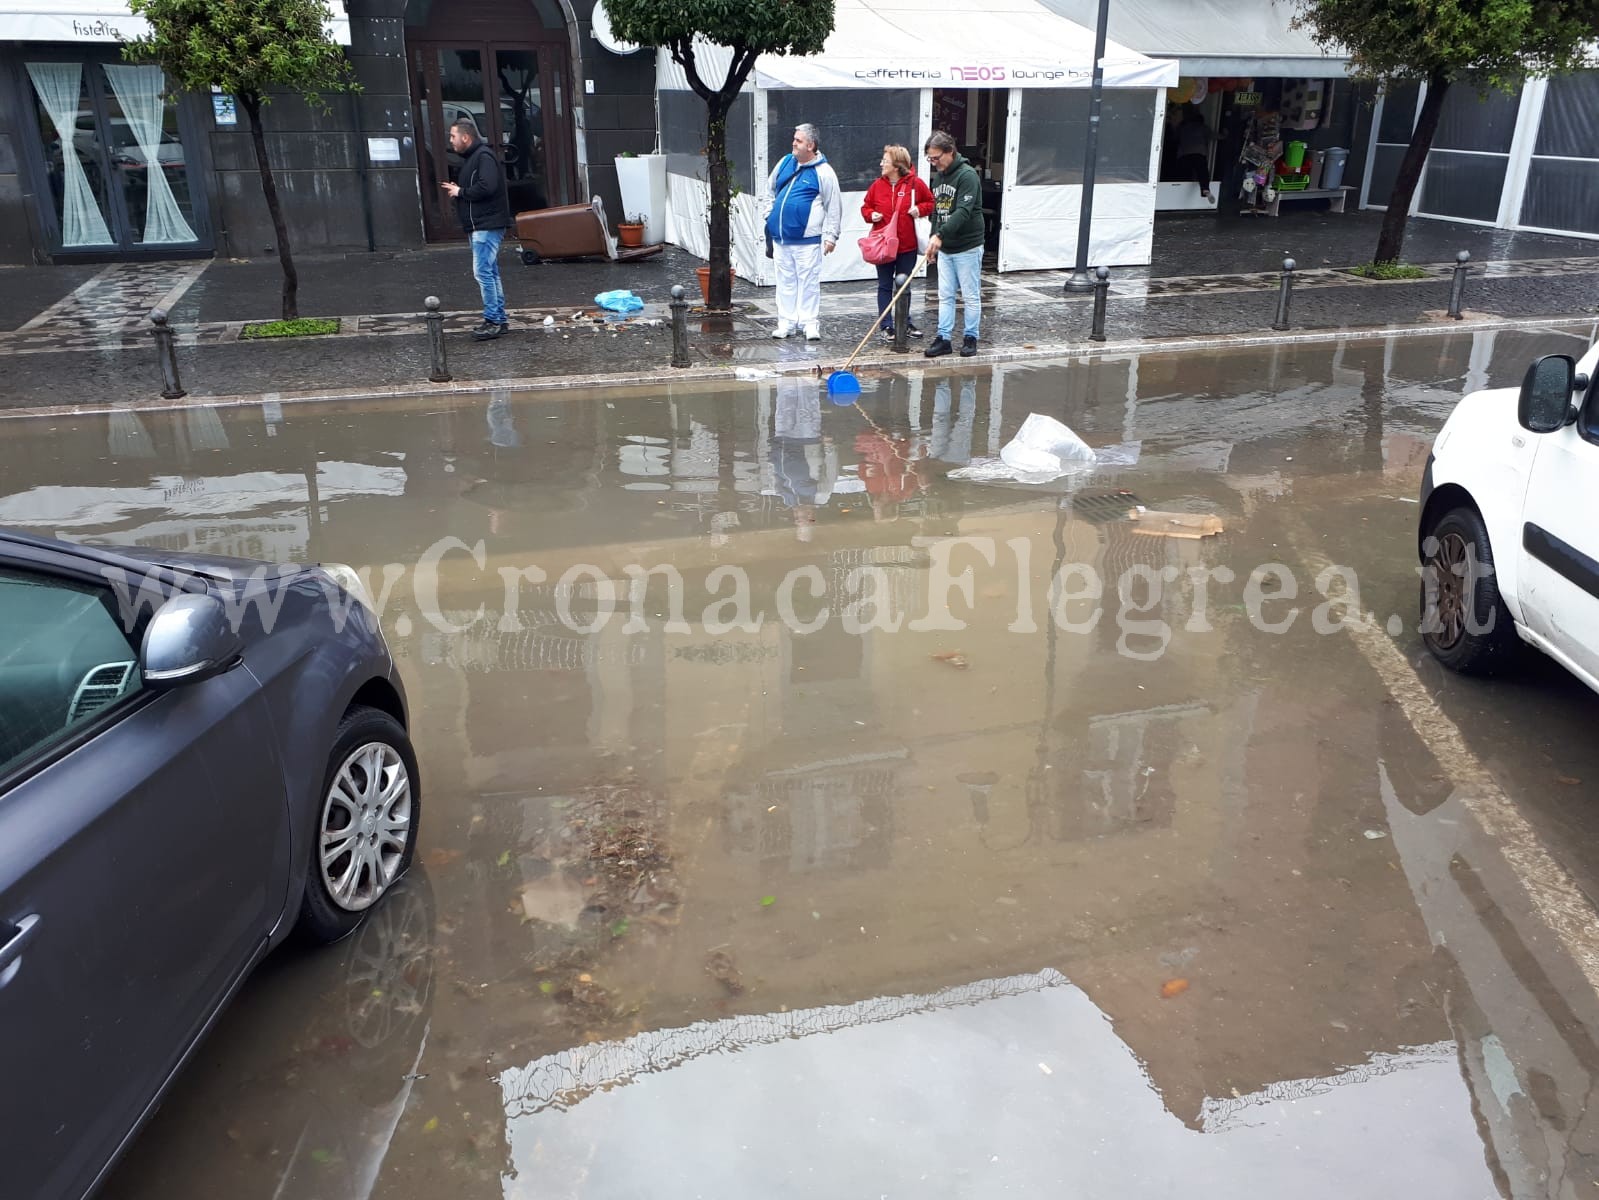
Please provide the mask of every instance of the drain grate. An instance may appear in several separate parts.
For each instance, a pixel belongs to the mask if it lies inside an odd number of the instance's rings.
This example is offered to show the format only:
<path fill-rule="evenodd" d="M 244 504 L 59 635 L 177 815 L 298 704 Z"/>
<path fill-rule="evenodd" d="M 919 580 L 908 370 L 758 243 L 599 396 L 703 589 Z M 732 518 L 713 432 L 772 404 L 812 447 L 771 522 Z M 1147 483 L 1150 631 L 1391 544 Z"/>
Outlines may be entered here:
<path fill-rule="evenodd" d="M 1070 503 L 1073 514 L 1091 523 L 1106 524 L 1128 519 L 1132 511 L 1143 503 L 1134 493 L 1124 490 L 1112 492 L 1090 493 L 1079 494 L 1072 497 Z"/>

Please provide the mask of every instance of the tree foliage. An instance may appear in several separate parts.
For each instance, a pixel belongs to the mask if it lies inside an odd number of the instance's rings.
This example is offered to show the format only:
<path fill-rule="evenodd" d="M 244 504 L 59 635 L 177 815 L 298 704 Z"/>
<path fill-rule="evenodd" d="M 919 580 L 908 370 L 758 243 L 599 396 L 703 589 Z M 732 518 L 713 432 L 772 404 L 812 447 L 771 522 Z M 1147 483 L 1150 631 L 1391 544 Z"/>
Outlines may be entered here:
<path fill-rule="evenodd" d="M 129 0 L 130 11 L 150 22 L 150 33 L 126 45 L 124 53 L 132 61 L 157 62 L 182 89 L 204 91 L 215 85 L 224 92 L 240 96 L 253 93 L 268 101 L 270 88 L 291 90 L 317 103 L 322 92 L 350 90 L 352 69 L 341 48 L 327 36 L 324 25 L 333 17 L 325 0 Z"/>
<path fill-rule="evenodd" d="M 1330 51 L 1347 53 L 1357 76 L 1381 82 L 1444 79 L 1510 90 L 1528 77 L 1579 70 L 1585 63 L 1584 44 L 1599 35 L 1599 0 L 1305 0 L 1298 22 Z"/>
<path fill-rule="evenodd" d="M 707 158 L 711 196 L 709 215 L 710 269 L 708 308 L 722 310 L 730 308 L 730 172 L 726 157 L 726 116 L 760 54 L 807 55 L 820 52 L 833 28 L 835 16 L 834 0 L 606 0 L 606 10 L 616 36 L 641 45 L 665 48 L 684 71 L 689 87 L 707 104 Z M 701 74 L 695 41 L 724 46 L 731 52 L 725 77 L 707 79 Z"/>
<path fill-rule="evenodd" d="M 206 91 L 213 87 L 235 96 L 249 118 L 253 145 L 267 206 L 274 224 L 279 258 L 284 272 L 282 303 L 284 321 L 297 317 L 297 276 L 261 124 L 261 112 L 275 88 L 297 93 L 313 105 L 321 106 L 323 93 L 358 91 L 348 59 L 324 29 L 333 16 L 324 0 L 128 0 L 131 12 L 148 20 L 150 32 L 123 47 L 129 61 L 156 63 L 181 90 Z"/>
<path fill-rule="evenodd" d="M 1599 0 L 1301 0 L 1301 12 L 1295 21 L 1333 54 L 1348 54 L 1355 76 L 1385 84 L 1406 81 L 1424 81 L 1428 90 L 1408 150 L 1398 169 L 1375 259 L 1379 263 L 1397 260 L 1402 249 L 1405 222 L 1448 92 L 1457 82 L 1474 88 L 1512 90 L 1529 77 L 1569 72 L 1587 65 L 1587 44 L 1599 37 Z"/>

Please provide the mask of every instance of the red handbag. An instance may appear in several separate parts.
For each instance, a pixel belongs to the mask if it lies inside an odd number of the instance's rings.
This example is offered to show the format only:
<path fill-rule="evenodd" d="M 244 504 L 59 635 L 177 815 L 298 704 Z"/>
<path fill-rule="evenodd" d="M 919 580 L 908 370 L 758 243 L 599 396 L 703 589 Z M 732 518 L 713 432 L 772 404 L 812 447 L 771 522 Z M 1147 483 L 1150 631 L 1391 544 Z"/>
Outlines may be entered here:
<path fill-rule="evenodd" d="M 897 229 L 897 214 L 891 210 L 882 228 L 872 231 L 858 240 L 862 258 L 868 263 L 876 265 L 894 264 L 900 251 Z"/>

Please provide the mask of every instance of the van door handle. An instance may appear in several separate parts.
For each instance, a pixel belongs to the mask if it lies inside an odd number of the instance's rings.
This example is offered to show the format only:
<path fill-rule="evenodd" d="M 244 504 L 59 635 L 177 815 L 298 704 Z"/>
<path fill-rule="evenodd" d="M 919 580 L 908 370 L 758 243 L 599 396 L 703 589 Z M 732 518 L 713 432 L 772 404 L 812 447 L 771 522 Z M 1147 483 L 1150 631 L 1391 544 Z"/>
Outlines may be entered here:
<path fill-rule="evenodd" d="M 0 944 L 0 988 L 9 983 L 20 967 L 20 955 L 40 923 L 37 913 L 20 918 L 16 923 L 0 922 L 0 938 L 5 938 Z"/>

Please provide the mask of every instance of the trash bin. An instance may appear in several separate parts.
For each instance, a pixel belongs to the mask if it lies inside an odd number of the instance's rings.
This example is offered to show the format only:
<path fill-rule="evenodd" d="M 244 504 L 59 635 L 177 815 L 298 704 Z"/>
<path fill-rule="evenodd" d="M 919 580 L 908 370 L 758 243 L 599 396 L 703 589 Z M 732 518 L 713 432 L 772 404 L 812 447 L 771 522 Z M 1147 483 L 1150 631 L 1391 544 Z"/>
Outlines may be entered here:
<path fill-rule="evenodd" d="M 1328 190 L 1336 189 L 1342 186 L 1343 175 L 1349 152 L 1348 148 L 1331 148 L 1326 151 L 1326 159 L 1321 188 Z"/>
<path fill-rule="evenodd" d="M 1326 150 L 1317 150 L 1312 157 L 1312 166 L 1308 186 L 1309 190 L 1318 190 L 1322 188 L 1326 162 Z"/>

